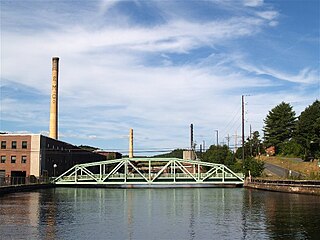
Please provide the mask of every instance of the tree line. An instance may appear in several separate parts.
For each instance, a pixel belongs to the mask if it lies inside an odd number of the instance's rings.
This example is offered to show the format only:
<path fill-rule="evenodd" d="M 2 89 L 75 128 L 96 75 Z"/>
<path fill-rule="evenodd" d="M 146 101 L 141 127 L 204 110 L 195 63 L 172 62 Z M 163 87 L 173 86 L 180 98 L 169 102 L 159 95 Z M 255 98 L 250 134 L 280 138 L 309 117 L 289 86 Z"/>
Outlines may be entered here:
<path fill-rule="evenodd" d="M 254 131 L 250 137 L 246 139 L 244 146 L 244 161 L 242 161 L 242 147 L 238 148 L 234 154 L 226 145 L 211 145 L 207 151 L 203 152 L 197 152 L 198 158 L 203 161 L 224 164 L 236 172 L 243 172 L 246 176 L 250 172 L 253 177 L 261 176 L 265 164 L 256 157 L 262 154 L 266 154 L 266 150 L 271 147 L 275 150 L 275 155 L 294 157 L 300 157 L 305 160 L 309 160 L 315 158 L 320 158 L 320 103 L 317 99 L 314 103 L 309 106 L 297 117 L 293 107 L 288 103 L 282 102 L 269 111 L 264 121 L 265 125 L 263 129 L 264 136 L 262 138 L 258 131 Z M 183 149 L 177 149 L 172 152 L 165 155 L 167 157 L 175 157 L 182 158 Z"/>
<path fill-rule="evenodd" d="M 316 100 L 297 116 L 291 105 L 288 103 L 282 102 L 278 105 L 269 111 L 268 115 L 264 120 L 265 125 L 263 130 L 264 132 L 264 141 L 263 143 L 265 148 L 274 146 L 276 155 L 297 157 L 301 157 L 305 160 L 318 159 L 320 158 L 320 102 Z"/>

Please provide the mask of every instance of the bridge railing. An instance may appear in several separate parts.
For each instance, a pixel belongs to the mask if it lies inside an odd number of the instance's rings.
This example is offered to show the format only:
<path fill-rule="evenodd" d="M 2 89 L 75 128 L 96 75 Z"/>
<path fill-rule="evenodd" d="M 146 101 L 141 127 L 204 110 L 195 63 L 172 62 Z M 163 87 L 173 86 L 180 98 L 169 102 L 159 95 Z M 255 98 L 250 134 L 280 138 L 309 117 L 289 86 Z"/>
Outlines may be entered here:
<path fill-rule="evenodd" d="M 250 182 L 255 183 L 275 184 L 280 185 L 302 185 L 315 186 L 319 186 L 320 188 L 320 180 L 278 180 L 260 179 L 252 178 L 250 181 Z"/>
<path fill-rule="evenodd" d="M 122 179 L 126 177 L 129 179 L 143 179 L 143 178 L 140 174 L 130 173 L 126 175 L 122 173 L 117 173 L 110 176 L 109 179 Z M 190 174 L 180 173 L 173 174 L 169 173 L 163 173 L 163 174 L 158 177 L 161 178 L 174 178 L 172 177 L 181 178 L 190 178 Z M 86 175 L 77 175 L 78 180 L 92 179 L 90 176 Z M 73 181 L 75 178 L 75 176 L 65 176 L 61 178 L 64 180 L 68 180 Z M 223 178 L 230 178 L 235 179 L 236 177 L 229 173 L 225 173 Z M 221 178 L 223 177 L 223 173 L 218 173 L 213 176 L 213 178 Z M 200 177 L 201 179 L 205 177 L 207 175 L 204 173 L 200 173 Z M 99 174 L 97 174 L 93 175 L 97 180 L 100 176 Z M 153 172 L 150 176 L 153 178 L 157 174 Z M 149 177 L 149 174 L 143 174 L 144 177 L 147 178 Z M 242 177 L 243 175 L 242 173 L 238 173 L 238 176 Z M 106 177 L 108 175 L 101 175 L 101 177 L 102 178 Z M 199 174 L 195 173 L 195 177 L 198 177 Z"/>

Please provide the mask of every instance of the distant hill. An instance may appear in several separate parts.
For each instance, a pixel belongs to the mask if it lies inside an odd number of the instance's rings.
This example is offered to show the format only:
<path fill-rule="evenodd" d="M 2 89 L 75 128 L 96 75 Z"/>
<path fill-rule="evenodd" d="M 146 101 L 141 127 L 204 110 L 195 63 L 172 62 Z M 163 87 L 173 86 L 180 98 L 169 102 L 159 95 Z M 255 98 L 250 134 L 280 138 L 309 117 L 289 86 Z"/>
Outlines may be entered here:
<path fill-rule="evenodd" d="M 183 151 L 185 151 L 185 149 L 176 149 L 174 150 L 169 153 L 162 154 L 153 156 L 155 158 L 181 158 L 182 160 L 183 156 Z"/>

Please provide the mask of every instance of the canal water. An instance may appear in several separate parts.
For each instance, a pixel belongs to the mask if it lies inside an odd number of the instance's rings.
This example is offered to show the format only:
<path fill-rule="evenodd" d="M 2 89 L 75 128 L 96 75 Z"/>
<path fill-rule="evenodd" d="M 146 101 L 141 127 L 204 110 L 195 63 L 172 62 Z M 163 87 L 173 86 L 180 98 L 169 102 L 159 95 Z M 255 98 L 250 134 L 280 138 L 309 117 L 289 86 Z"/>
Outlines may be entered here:
<path fill-rule="evenodd" d="M 239 188 L 203 188 L 165 189 L 131 189 L 57 188 L 30 192 L 10 194 L 0 197 L 0 239 L 147 239 L 182 240 L 193 239 L 320 239 L 320 197 L 316 196 L 280 193 Z"/>

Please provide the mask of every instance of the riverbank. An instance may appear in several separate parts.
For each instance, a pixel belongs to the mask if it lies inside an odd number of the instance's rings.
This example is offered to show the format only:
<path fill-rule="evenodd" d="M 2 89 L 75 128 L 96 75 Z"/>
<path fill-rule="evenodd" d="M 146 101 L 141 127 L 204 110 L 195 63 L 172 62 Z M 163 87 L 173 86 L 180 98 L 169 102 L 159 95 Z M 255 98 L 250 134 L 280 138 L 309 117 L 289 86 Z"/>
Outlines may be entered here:
<path fill-rule="evenodd" d="M 318 180 L 278 180 L 256 179 L 250 179 L 252 180 L 246 179 L 244 183 L 244 187 L 249 188 L 272 191 L 280 192 L 293 193 L 305 194 L 318 195 L 320 196 L 320 181 Z"/>
<path fill-rule="evenodd" d="M 0 196 L 4 194 L 19 192 L 34 191 L 32 190 L 40 189 L 51 188 L 55 187 L 55 185 L 51 183 L 42 183 L 40 184 L 26 184 L 20 185 L 2 186 L 0 188 Z"/>
<path fill-rule="evenodd" d="M 318 160 L 306 162 L 301 159 L 297 158 L 292 158 L 275 156 L 271 157 L 264 156 L 260 156 L 259 159 L 265 162 L 265 168 L 264 175 L 269 179 L 273 179 L 275 180 L 280 178 L 284 179 L 288 178 L 301 179 L 307 179 L 320 180 L 320 175 L 319 171 L 320 167 L 320 164 Z"/>

